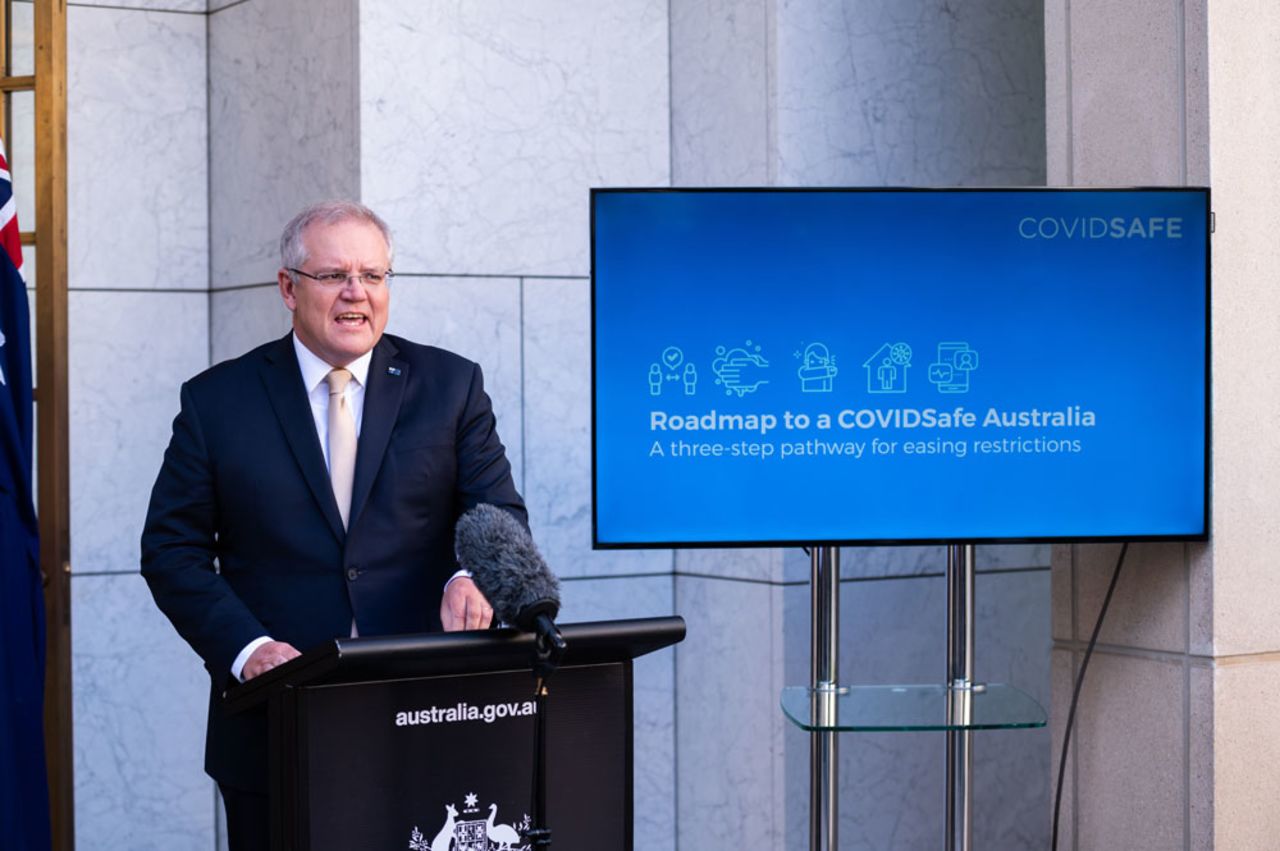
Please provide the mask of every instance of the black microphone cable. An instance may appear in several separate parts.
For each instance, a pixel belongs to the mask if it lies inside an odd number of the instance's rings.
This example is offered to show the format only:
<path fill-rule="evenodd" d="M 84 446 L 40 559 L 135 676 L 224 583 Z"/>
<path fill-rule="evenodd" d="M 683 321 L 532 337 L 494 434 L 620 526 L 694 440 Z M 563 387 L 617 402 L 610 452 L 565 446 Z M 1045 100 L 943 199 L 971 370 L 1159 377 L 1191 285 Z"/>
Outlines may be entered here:
<path fill-rule="evenodd" d="M 1099 635 L 1123 565 L 1129 544 L 1125 542 L 1122 546 L 1113 572 L 1112 577 L 1076 679 L 1067 719 L 1061 751 L 1053 813 L 1051 851 L 1057 851 L 1058 844 L 1060 809 L 1067 757 L 1078 702 L 1088 665 Z"/>

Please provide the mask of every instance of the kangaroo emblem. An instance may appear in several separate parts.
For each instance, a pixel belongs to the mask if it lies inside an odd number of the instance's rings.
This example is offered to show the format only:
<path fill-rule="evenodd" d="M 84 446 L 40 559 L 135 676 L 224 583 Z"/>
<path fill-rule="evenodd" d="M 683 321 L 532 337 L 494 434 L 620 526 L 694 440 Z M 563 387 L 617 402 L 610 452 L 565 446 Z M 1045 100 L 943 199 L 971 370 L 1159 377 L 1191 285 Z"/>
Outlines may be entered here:
<path fill-rule="evenodd" d="M 447 822 L 431 842 L 430 851 L 449 851 L 454 839 L 455 821 L 458 812 L 452 804 L 446 804 Z"/>

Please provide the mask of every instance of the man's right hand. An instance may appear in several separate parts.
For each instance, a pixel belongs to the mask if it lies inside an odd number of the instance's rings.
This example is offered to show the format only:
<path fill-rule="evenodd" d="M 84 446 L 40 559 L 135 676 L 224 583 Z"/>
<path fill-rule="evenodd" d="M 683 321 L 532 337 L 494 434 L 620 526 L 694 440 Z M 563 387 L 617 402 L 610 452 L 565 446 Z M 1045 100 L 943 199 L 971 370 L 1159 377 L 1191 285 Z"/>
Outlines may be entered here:
<path fill-rule="evenodd" d="M 291 645 L 285 642 L 269 641 L 255 649 L 245 664 L 242 673 L 243 680 L 246 682 L 302 654 Z"/>

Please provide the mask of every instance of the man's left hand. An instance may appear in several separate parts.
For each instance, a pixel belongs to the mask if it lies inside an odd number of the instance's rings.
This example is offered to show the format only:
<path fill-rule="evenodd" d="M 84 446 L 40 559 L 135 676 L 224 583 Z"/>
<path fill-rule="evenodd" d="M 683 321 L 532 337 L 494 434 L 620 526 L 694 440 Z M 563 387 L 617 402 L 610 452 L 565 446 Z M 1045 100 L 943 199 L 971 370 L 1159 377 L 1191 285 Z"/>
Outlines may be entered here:
<path fill-rule="evenodd" d="M 441 622 L 445 631 L 475 630 L 488 628 L 492 621 L 493 609 L 472 579 L 465 576 L 458 576 L 450 581 L 445 589 L 440 611 Z"/>

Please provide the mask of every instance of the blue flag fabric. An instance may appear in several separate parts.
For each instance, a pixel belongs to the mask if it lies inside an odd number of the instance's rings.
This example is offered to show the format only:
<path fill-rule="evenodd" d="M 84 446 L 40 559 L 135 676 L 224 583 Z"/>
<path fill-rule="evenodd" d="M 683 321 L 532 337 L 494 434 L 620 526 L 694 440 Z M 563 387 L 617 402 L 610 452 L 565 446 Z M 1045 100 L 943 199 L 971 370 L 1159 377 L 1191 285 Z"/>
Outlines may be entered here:
<path fill-rule="evenodd" d="M 18 266 L 21 262 L 9 175 L 0 145 L 0 848 L 46 851 L 51 845 L 43 724 L 43 699 L 45 660 L 45 629 L 43 595 L 39 571 L 37 525 L 32 496 L 32 424 L 33 420 L 30 324 L 26 288 Z"/>

